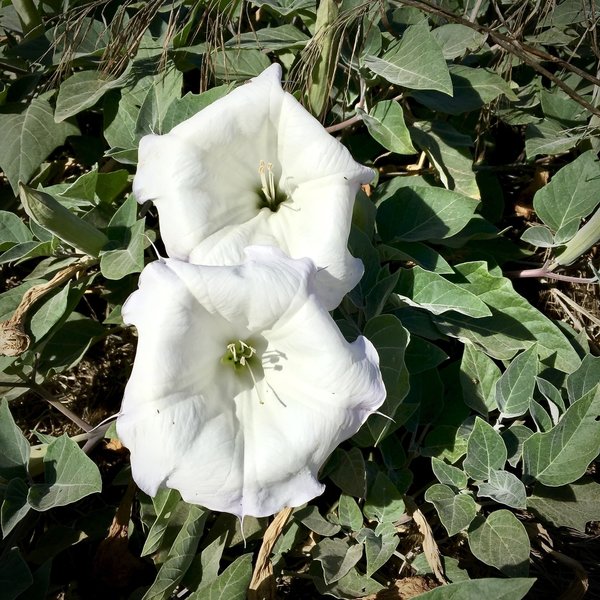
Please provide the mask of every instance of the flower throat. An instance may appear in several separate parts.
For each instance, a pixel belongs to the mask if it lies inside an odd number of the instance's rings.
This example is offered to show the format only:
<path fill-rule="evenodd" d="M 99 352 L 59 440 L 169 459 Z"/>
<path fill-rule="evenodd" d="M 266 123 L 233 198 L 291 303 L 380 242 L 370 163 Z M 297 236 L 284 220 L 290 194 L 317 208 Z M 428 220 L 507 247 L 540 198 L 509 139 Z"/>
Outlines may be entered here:
<path fill-rule="evenodd" d="M 261 182 L 261 187 L 258 193 L 259 197 L 258 209 L 268 208 L 273 212 L 277 212 L 281 203 L 287 199 L 286 195 L 280 191 L 275 182 L 275 177 L 272 163 L 260 160 L 258 170 Z"/>

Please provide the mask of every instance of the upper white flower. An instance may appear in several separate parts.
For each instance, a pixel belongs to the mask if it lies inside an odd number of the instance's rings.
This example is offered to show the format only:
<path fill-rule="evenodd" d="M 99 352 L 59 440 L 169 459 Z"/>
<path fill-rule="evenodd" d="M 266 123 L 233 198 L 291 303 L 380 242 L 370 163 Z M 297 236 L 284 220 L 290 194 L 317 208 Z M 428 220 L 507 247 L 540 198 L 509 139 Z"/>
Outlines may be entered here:
<path fill-rule="evenodd" d="M 347 245 L 354 199 L 360 184 L 369 182 L 374 174 L 372 170 L 355 162 L 346 148 L 328 133 L 281 85 L 281 68 L 275 63 L 249 83 L 241 86 L 163 135 L 149 135 L 142 138 L 139 149 L 139 164 L 132 188 L 139 202 L 154 200 L 159 212 L 161 234 L 169 256 L 197 264 L 232 265 L 242 262 L 244 248 L 254 244 L 278 246 L 293 258 L 310 257 L 320 269 L 315 283 L 318 295 L 329 311 L 337 306 L 343 296 L 357 284 L 363 272 L 362 262 L 348 254 Z"/>
<path fill-rule="evenodd" d="M 131 452 L 133 476 L 140 488 L 152 496 L 162 486 L 178 489 L 186 501 L 237 515 L 268 516 L 287 506 L 299 506 L 324 491 L 316 473 L 333 449 L 342 441 L 352 436 L 384 400 L 385 394 L 375 349 L 363 336 L 349 344 L 313 293 L 316 268 L 309 259 L 291 260 L 276 248 L 250 247 L 244 264 L 228 267 L 200 266 L 173 259 L 151 263 L 142 271 L 139 288 L 123 306 L 124 321 L 137 327 L 139 339 L 135 362 L 117 422 L 118 435 Z"/>

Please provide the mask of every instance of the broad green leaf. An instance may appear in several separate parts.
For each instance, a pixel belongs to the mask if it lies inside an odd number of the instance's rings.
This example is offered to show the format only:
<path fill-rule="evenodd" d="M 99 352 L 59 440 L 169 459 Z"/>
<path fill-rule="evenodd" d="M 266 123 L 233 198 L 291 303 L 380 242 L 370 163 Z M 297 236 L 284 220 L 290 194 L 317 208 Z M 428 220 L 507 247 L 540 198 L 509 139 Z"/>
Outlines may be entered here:
<path fill-rule="evenodd" d="M 600 358 L 587 353 L 582 361 L 580 367 L 568 376 L 566 382 L 566 387 L 569 398 L 571 402 L 575 401 L 581 398 L 600 383 Z"/>
<path fill-rule="evenodd" d="M 521 240 L 538 247 L 549 248 L 556 246 L 552 232 L 547 227 L 538 225 L 534 225 L 534 226 L 527 228 L 521 236 Z"/>
<path fill-rule="evenodd" d="M 205 548 L 203 549 L 200 557 L 201 581 L 198 587 L 202 587 L 211 583 L 218 578 L 219 567 L 223 552 L 227 544 L 227 535 L 224 533 Z"/>
<path fill-rule="evenodd" d="M 549 361 L 556 368 L 568 373 L 577 369 L 581 362 L 577 353 L 559 328 L 526 300 L 514 291 L 512 284 L 508 279 L 489 271 L 485 262 L 473 262 L 456 265 L 455 270 L 460 278 L 454 282 L 476 295 L 490 307 L 493 316 L 475 319 L 460 315 L 446 314 L 434 317 L 437 327 L 448 335 L 471 341 L 492 357 L 503 360 L 510 360 L 519 350 L 528 348 L 537 341 L 539 355 L 541 360 Z"/>
<path fill-rule="evenodd" d="M 122 87 L 127 82 L 128 72 L 118 78 L 113 77 L 94 70 L 85 70 L 74 73 L 60 85 L 56 103 L 56 108 L 54 119 L 58 123 L 91 107 L 107 92 L 111 89 Z"/>
<path fill-rule="evenodd" d="M 343 493 L 340 497 L 338 505 L 338 518 L 341 525 L 354 531 L 358 531 L 363 525 L 363 517 L 360 509 L 354 498 Z"/>
<path fill-rule="evenodd" d="M 571 483 L 583 475 L 591 461 L 596 458 L 600 450 L 600 393 L 600 387 L 591 390 L 583 397 L 571 405 L 558 424 L 550 431 L 543 433 L 535 433 L 524 442 L 523 449 L 524 474 L 535 479 L 545 486 L 556 487 Z"/>
<path fill-rule="evenodd" d="M 522 600 L 535 582 L 535 579 L 523 578 L 500 579 L 490 578 L 482 578 L 474 580 L 464 581 L 439 587 L 419 595 L 420 600 L 480 600 L 483 598 L 492 598 L 495 600 Z"/>
<path fill-rule="evenodd" d="M 509 84 L 497 73 L 490 69 L 468 67 L 464 65 L 450 65 L 450 71 L 453 93 L 452 97 L 436 91 L 420 91 L 412 94 L 417 100 L 432 110 L 441 113 L 457 115 L 479 109 L 503 94 L 513 101 L 517 99 Z"/>
<path fill-rule="evenodd" d="M 429 159 L 434 166 L 445 188 L 475 199 L 479 200 L 481 196 L 473 167 L 474 161 L 469 148 L 474 144 L 469 137 L 457 131 L 451 124 L 444 121 L 421 121 L 413 124 L 410 131 L 416 145 L 425 151 Z"/>
<path fill-rule="evenodd" d="M 465 54 L 467 50 L 474 51 L 478 50 L 485 42 L 485 35 L 465 25 L 450 23 L 436 28 L 432 31 L 432 35 L 436 40 L 441 48 L 445 59 L 450 60 L 460 57 Z"/>
<path fill-rule="evenodd" d="M 9 480 L 16 478 L 27 478 L 27 469 L 30 453 L 30 445 L 20 429 L 16 424 L 10 411 L 7 400 L 1 400 L 0 405 L 0 477 Z"/>
<path fill-rule="evenodd" d="M 364 498 L 366 493 L 366 471 L 364 459 L 361 450 L 355 447 L 347 451 L 341 448 L 336 449 L 334 456 L 335 458 L 335 467 L 328 475 L 332 480 L 345 494 L 360 498 Z"/>
<path fill-rule="evenodd" d="M 228 49 L 217 51 L 214 55 L 213 64 L 215 76 L 217 79 L 228 82 L 233 81 L 243 81 L 257 76 L 271 64 L 269 59 L 266 54 L 254 49 Z"/>
<path fill-rule="evenodd" d="M 478 318 L 491 315 L 490 308 L 475 295 L 452 283 L 439 274 L 425 270 L 418 266 L 414 266 L 410 269 L 402 269 L 395 291 L 403 302 L 415 307 L 422 308 L 436 315 L 449 311 L 453 311 L 473 317 Z"/>
<path fill-rule="evenodd" d="M 378 472 L 376 477 L 372 485 L 369 489 L 363 511 L 366 518 L 378 521 L 382 523 L 387 522 L 391 522 L 399 520 L 405 512 L 405 506 L 402 495 L 390 479 L 383 472 Z"/>
<path fill-rule="evenodd" d="M 294 512 L 294 518 L 299 521 L 309 529 L 322 536 L 333 536 L 341 530 L 340 526 L 332 523 L 323 518 L 316 506 L 311 506 L 309 505 Z"/>
<path fill-rule="evenodd" d="M 503 470 L 496 470 L 492 469 L 487 482 L 478 484 L 479 489 L 478 493 L 478 497 L 489 497 L 501 504 L 518 509 L 526 509 L 526 490 L 524 484 L 513 474 Z"/>
<path fill-rule="evenodd" d="M 552 178 L 550 182 L 539 190 L 534 196 L 534 208 L 539 218 L 551 229 L 556 232 L 573 220 L 578 222 L 592 212 L 599 202 L 597 191 L 600 184 L 600 164 L 597 160 L 595 151 L 589 150 L 564 167 Z"/>
<path fill-rule="evenodd" d="M 189 505 L 188 517 L 176 538 L 170 550 L 167 558 L 161 567 L 154 582 L 144 595 L 142 600 L 161 600 L 168 598 L 185 574 L 197 550 L 198 544 L 204 530 L 204 524 L 209 513 L 200 507 L 193 505 Z"/>
<path fill-rule="evenodd" d="M 585 135 L 583 127 L 578 135 L 570 126 L 565 127 L 558 122 L 551 119 L 544 119 L 543 121 L 533 124 L 528 124 L 525 131 L 525 148 L 527 159 L 532 160 L 538 155 L 552 155 L 561 154 L 570 150 L 575 147 L 580 140 Z"/>
<path fill-rule="evenodd" d="M 540 89 L 540 103 L 545 116 L 559 121 L 567 125 L 577 126 L 578 125 L 584 125 L 588 119 L 587 110 L 577 102 L 569 97 L 567 94 L 558 88 L 554 88 L 551 92 L 545 89 Z"/>
<path fill-rule="evenodd" d="M 156 551 L 160 545 L 167 528 L 172 512 L 175 507 L 181 500 L 179 493 L 175 490 L 164 488 L 159 490 L 153 500 L 154 507 L 156 512 L 156 517 L 148 533 L 143 547 L 140 556 L 146 556 Z"/>
<path fill-rule="evenodd" d="M 267 6 L 273 10 L 273 11 L 282 16 L 286 16 L 298 13 L 304 11 L 310 11 L 314 13 L 316 5 L 316 0 L 253 0 L 253 4 L 260 6 Z"/>
<path fill-rule="evenodd" d="M 453 536 L 470 525 L 477 513 L 476 503 L 470 495 L 464 494 L 456 494 L 451 488 L 446 485 L 440 484 L 434 484 L 425 492 L 425 500 L 433 504 L 437 510 L 440 520 L 447 531 L 449 536 Z"/>
<path fill-rule="evenodd" d="M 14 213 L 6 211 L 0 211 L 0 250 L 5 250 L 16 244 L 21 243 L 33 241 L 32 233 L 22 220 Z"/>
<path fill-rule="evenodd" d="M 406 351 L 405 359 L 406 365 L 410 373 L 420 373 L 435 368 L 449 357 L 448 355 L 439 347 L 416 335 L 412 335 Z"/>
<path fill-rule="evenodd" d="M 0 144 L 0 167 L 8 179 L 14 193 L 18 193 L 18 186 L 19 182 L 27 183 L 45 158 L 56 148 L 64 143 L 67 136 L 80 133 L 76 127 L 67 123 L 55 124 L 52 106 L 44 99 L 36 98 L 25 106 L 20 106 L 23 110 L 19 113 L 0 113 L 0 139 L 12 141 Z"/>
<path fill-rule="evenodd" d="M 4 493 L 4 500 L 2 503 L 0 511 L 0 522 L 4 539 L 26 515 L 29 511 L 30 507 L 27 502 L 28 487 L 26 482 L 22 479 L 18 478 L 13 478 L 8 484 Z"/>
<path fill-rule="evenodd" d="M 500 377 L 500 370 L 493 360 L 472 344 L 465 344 L 460 369 L 460 380 L 463 398 L 467 405 L 486 417 L 488 412 L 497 408 L 495 391 L 496 383 Z"/>
<path fill-rule="evenodd" d="M 368 321 L 364 329 L 364 334 L 376 348 L 380 358 L 380 367 L 387 394 L 385 401 L 378 411 L 394 420 L 409 390 L 408 373 L 404 361 L 404 355 L 410 339 L 409 333 L 394 315 L 380 315 Z M 392 423 L 389 419 L 382 416 L 372 415 L 367 422 L 369 430 L 376 445 L 390 431 Z"/>
<path fill-rule="evenodd" d="M 362 558 L 363 548 L 360 544 L 351 544 L 346 541 L 339 539 L 333 539 L 325 538 L 318 543 L 313 549 L 311 553 L 313 560 L 317 561 L 321 563 L 325 583 L 328 584 L 334 583 L 346 575 L 357 563 Z"/>
<path fill-rule="evenodd" d="M 440 46 L 429 30 L 427 18 L 407 28 L 400 42 L 391 47 L 381 58 L 367 56 L 364 61 L 366 66 L 374 72 L 392 83 L 406 88 L 418 90 L 436 90 L 452 96 L 452 83 L 446 63 Z"/>
<path fill-rule="evenodd" d="M 458 193 L 440 188 L 432 188 L 412 186 L 400 188 L 389 198 L 380 205 L 377 214 L 377 222 L 378 230 L 384 242 L 396 240 L 409 241 L 427 241 L 431 239 L 443 239 L 454 235 L 465 227 L 474 213 L 478 205 L 478 201 Z"/>
<path fill-rule="evenodd" d="M 14 600 L 33 583 L 33 578 L 29 569 L 18 548 L 14 547 L 7 550 L 0 559 L 0 590 L 2 590 L 2 600 Z"/>
<path fill-rule="evenodd" d="M 307 45 L 310 38 L 296 27 L 290 24 L 284 24 L 279 26 L 259 29 L 258 30 L 239 34 L 225 42 L 225 47 L 244 48 L 268 49 L 273 51 L 287 49 L 300 49 Z"/>
<path fill-rule="evenodd" d="M 172 128 L 191 117 L 217 100 L 225 96 L 232 89 L 232 85 L 222 85 L 210 89 L 203 93 L 199 94 L 188 93 L 181 98 L 176 99 L 169 105 L 162 121 L 162 132 L 169 132 Z"/>
<path fill-rule="evenodd" d="M 507 449 L 508 459 L 509 464 L 514 468 L 522 458 L 523 444 L 534 432 L 527 426 L 516 423 L 504 430 L 501 434 Z"/>
<path fill-rule="evenodd" d="M 551 430 L 554 424 L 550 415 L 540 403 L 532 399 L 530 402 L 529 409 L 530 414 L 539 432 L 546 432 Z"/>
<path fill-rule="evenodd" d="M 35 340 L 38 341 L 52 329 L 60 320 L 64 316 L 69 304 L 69 293 L 71 288 L 68 282 L 63 288 L 49 298 L 44 301 L 30 318 L 30 330 Z"/>
<path fill-rule="evenodd" d="M 473 554 L 485 564 L 495 567 L 509 577 L 519 577 L 527 574 L 529 569 L 529 562 L 530 547 L 529 538 L 523 525 L 509 510 L 501 509 L 490 514 L 486 519 L 479 517 L 472 522 L 468 533 L 468 543 Z"/>
<path fill-rule="evenodd" d="M 491 470 L 499 470 L 503 468 L 506 462 L 507 456 L 507 450 L 501 435 L 490 425 L 479 417 L 476 417 L 474 426 L 467 443 L 467 454 L 463 464 L 465 470 L 469 476 L 476 480 L 485 480 L 489 478 Z"/>
<path fill-rule="evenodd" d="M 28 501 L 32 508 L 39 511 L 44 511 L 55 507 L 67 505 L 93 493 L 100 492 L 102 488 L 102 483 L 99 470 L 95 463 L 81 450 L 77 444 L 66 435 L 62 435 L 48 445 L 47 451 L 44 457 L 45 483 L 37 483 L 31 486 L 28 496 Z"/>
<path fill-rule="evenodd" d="M 45 229 L 52 232 L 63 241 L 77 249 L 91 256 L 98 256 L 101 250 L 108 241 L 107 237 L 92 225 L 78 217 L 63 206 L 55 199 L 50 194 L 21 185 L 20 190 L 20 197 L 26 212 L 32 220 Z"/>
<path fill-rule="evenodd" d="M 560 391 L 550 382 L 540 377 L 536 377 L 536 385 L 541 394 L 543 395 L 546 400 L 552 403 L 562 412 L 566 411 L 566 407 Z"/>
<path fill-rule="evenodd" d="M 109 250 L 102 252 L 100 260 L 100 267 L 102 274 L 106 279 L 113 280 L 119 280 L 129 274 L 141 272 L 144 266 L 144 238 L 145 221 L 141 218 L 128 231 L 130 238 L 126 247 L 122 249 Z"/>
<path fill-rule="evenodd" d="M 502 415 L 508 417 L 517 417 L 526 413 L 533 395 L 538 368 L 537 349 L 535 344 L 528 349 L 522 352 L 512 360 L 507 369 L 497 381 L 495 389 L 496 393 L 495 398 Z"/>
<path fill-rule="evenodd" d="M 468 441 L 462 432 L 457 427 L 442 425 L 431 430 L 427 435 L 423 446 L 421 452 L 423 456 L 432 457 L 436 457 L 442 460 L 446 460 L 452 464 L 457 462 L 460 458 L 466 454 Z"/>
<path fill-rule="evenodd" d="M 581 532 L 585 532 L 587 523 L 591 521 L 600 521 L 600 484 L 588 478 L 560 487 L 548 487 L 538 484 L 534 487 L 533 493 L 527 500 L 527 508 L 533 511 L 546 521 L 551 523 L 556 527 L 567 527 L 575 529 Z"/>
<path fill-rule="evenodd" d="M 373 579 L 361 574 L 354 568 L 349 571 L 346 575 L 337 581 L 327 585 L 324 581 L 322 568 L 320 563 L 313 561 L 313 567 L 308 571 L 313 577 L 314 584 L 321 596 L 333 596 L 337 598 L 359 598 L 373 594 L 374 595 L 384 589 L 384 586 Z"/>
<path fill-rule="evenodd" d="M 419 242 L 398 241 L 388 244 L 380 244 L 377 249 L 383 262 L 394 260 L 412 261 L 423 268 L 443 275 L 453 273 L 453 270 L 441 254 L 431 248 L 423 243 Z"/>
<path fill-rule="evenodd" d="M 441 555 L 440 558 L 445 576 L 450 582 L 455 583 L 462 581 L 467 581 L 470 579 L 467 571 L 459 566 L 459 562 L 458 560 L 448 556 Z M 410 565 L 417 575 L 434 575 L 433 571 L 428 563 L 427 558 L 424 552 L 417 555 Z"/>
<path fill-rule="evenodd" d="M 416 151 L 412 144 L 409 132 L 404 120 L 404 115 L 402 107 L 399 103 L 391 100 L 378 102 L 368 113 L 361 113 L 362 119 L 365 123 L 372 137 L 386 149 L 399 154 L 415 154 Z"/>
<path fill-rule="evenodd" d="M 398 545 L 399 540 L 395 527 L 390 523 L 385 523 L 381 529 L 378 528 L 378 533 L 366 528 L 361 531 L 364 536 L 365 553 L 367 563 L 366 574 L 369 578 L 380 568 L 386 564 L 393 555 Z"/>
<path fill-rule="evenodd" d="M 246 554 L 239 557 L 230 565 L 214 580 L 209 584 L 200 588 L 195 592 L 188 596 L 188 600 L 245 600 L 248 588 L 252 575 L 252 554 Z"/>
<path fill-rule="evenodd" d="M 452 486 L 458 489 L 465 489 L 467 486 L 467 476 L 462 470 L 447 463 L 446 462 L 435 457 L 432 457 L 432 468 L 434 474 L 440 483 L 448 486 Z"/>

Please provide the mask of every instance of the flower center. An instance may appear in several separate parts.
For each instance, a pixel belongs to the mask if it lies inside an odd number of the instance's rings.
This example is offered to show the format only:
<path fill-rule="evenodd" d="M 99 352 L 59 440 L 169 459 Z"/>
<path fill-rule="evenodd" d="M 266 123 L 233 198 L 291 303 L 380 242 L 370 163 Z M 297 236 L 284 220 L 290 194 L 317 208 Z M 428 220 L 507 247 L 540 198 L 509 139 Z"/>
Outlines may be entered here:
<path fill-rule="evenodd" d="M 254 387 L 258 395 L 260 404 L 264 404 L 257 381 L 254 370 L 258 365 L 251 366 L 252 359 L 258 354 L 255 348 L 242 340 L 238 340 L 227 345 L 225 354 L 221 357 L 221 362 L 226 365 L 231 365 L 236 373 L 247 372 L 251 379 Z"/>
<path fill-rule="evenodd" d="M 275 213 L 278 209 L 280 204 L 286 200 L 287 196 L 278 189 L 275 180 L 275 176 L 272 163 L 260 160 L 258 171 L 260 176 L 261 186 L 259 193 L 260 198 L 258 208 L 268 208 Z"/>

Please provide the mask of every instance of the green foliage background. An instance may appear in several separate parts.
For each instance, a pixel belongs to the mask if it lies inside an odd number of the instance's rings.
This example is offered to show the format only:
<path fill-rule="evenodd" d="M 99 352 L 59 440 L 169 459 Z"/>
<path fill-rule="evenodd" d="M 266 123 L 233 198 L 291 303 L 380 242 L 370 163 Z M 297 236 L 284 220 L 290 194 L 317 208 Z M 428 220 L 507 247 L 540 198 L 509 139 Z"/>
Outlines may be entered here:
<path fill-rule="evenodd" d="M 57 0 L 1 1 L 0 8 L 0 261 L 4 281 L 0 301 L 0 393 L 0 598 L 73 598 L 245 598 L 268 519 L 246 518 L 243 533 L 235 519 L 183 503 L 176 491 L 163 490 L 152 500 L 134 489 L 126 459 L 105 416 L 116 411 L 131 362 L 134 333 L 123 325 L 119 311 L 160 241 L 154 208 L 139 207 L 130 193 L 140 137 L 150 132 L 162 134 L 276 61 L 283 65 L 285 86 L 351 150 L 355 159 L 378 170 L 378 182 L 358 194 L 349 247 L 365 264 L 365 276 L 333 315 L 349 340 L 363 332 L 377 347 L 388 396 L 380 415 L 373 415 L 360 432 L 335 451 L 321 474 L 328 487 L 325 495 L 293 512 L 271 551 L 275 586 L 282 597 L 362 598 L 401 583 L 408 574 L 423 576 L 423 599 L 549 597 L 539 559 L 568 528 L 584 534 L 589 522 L 600 520 L 600 488 L 593 464 L 600 451 L 600 368 L 597 301 L 583 305 L 580 289 L 598 297 L 594 247 L 600 238 L 599 89 L 596 29 L 600 6 L 596 0 L 523 1 L 415 0 L 191 0 L 136 2 Z M 91 371 L 101 383 L 95 411 L 73 400 Z M 548 292 L 563 308 L 570 325 L 537 303 Z M 66 415 L 61 422 L 30 418 L 45 405 Z"/>

